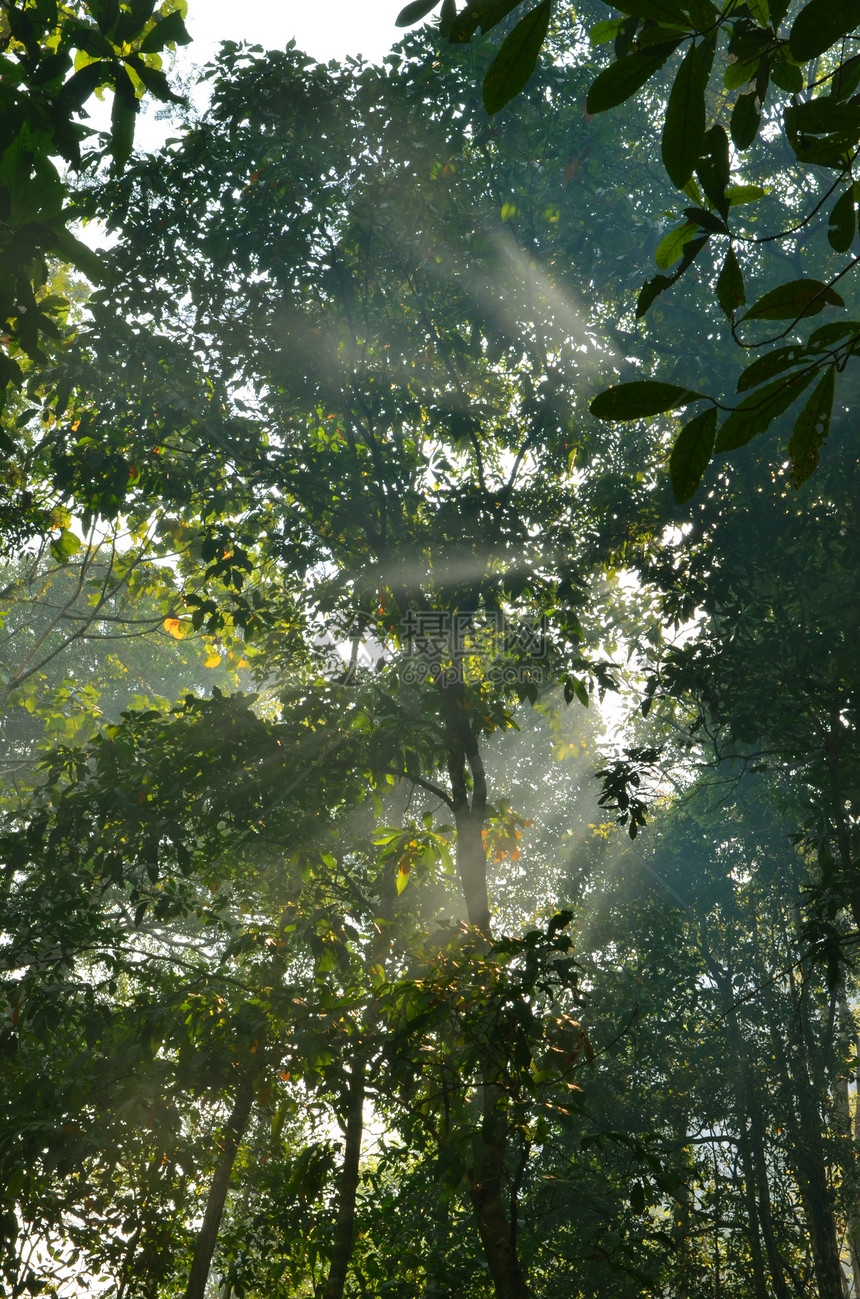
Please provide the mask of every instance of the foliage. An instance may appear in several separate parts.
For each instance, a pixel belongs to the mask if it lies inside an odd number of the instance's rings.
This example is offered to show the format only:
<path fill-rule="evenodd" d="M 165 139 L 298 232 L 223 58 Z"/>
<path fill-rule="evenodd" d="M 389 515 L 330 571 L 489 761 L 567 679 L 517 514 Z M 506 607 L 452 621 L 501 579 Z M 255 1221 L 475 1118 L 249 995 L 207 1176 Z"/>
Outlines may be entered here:
<path fill-rule="evenodd" d="M 860 136 L 860 63 L 852 51 L 858 20 L 852 4 L 812 0 L 802 7 L 784 0 L 718 7 L 709 0 L 638 0 L 615 6 L 621 17 L 592 23 L 587 37 L 565 41 L 563 59 L 593 69 L 597 50 L 611 42 L 616 57 L 593 78 L 586 100 L 587 114 L 603 114 L 639 94 L 649 96 L 656 77 L 671 75 L 671 87 L 657 104 L 651 129 L 669 179 L 688 201 L 680 224 L 666 234 L 655 254 L 659 272 L 641 289 L 635 315 L 645 316 L 657 298 L 711 254 L 715 267 L 705 270 L 737 344 L 746 349 L 767 349 L 743 372 L 736 391 L 752 393 L 735 406 L 723 391 L 710 396 L 641 378 L 602 394 L 592 409 L 603 418 L 629 420 L 691 405 L 695 412 L 680 433 L 673 458 L 672 480 L 678 502 L 691 498 L 714 452 L 732 452 L 766 431 L 814 381 L 815 387 L 796 419 L 788 445 L 792 479 L 798 487 L 815 469 L 833 415 L 837 378 L 855 354 L 860 338 L 856 321 L 844 320 L 808 332 L 805 324 L 827 306 L 847 307 L 843 294 L 858 260 L 849 255 L 858 230 L 854 169 Z M 543 0 L 519 15 L 486 72 L 482 89 L 487 113 L 497 113 L 522 91 L 534 71 L 552 19 L 551 0 Z M 518 4 L 471 0 L 458 14 L 443 5 L 441 33 L 455 44 L 504 25 Z M 758 294 L 748 307 L 745 274 L 759 272 L 759 255 L 776 245 L 788 259 L 804 250 L 797 278 Z M 761 156 L 776 158 L 776 203 L 762 204 L 770 188 L 752 183 Z M 405 26 L 428 14 L 436 5 L 407 5 L 397 20 Z M 718 428 L 718 411 L 729 412 Z"/>

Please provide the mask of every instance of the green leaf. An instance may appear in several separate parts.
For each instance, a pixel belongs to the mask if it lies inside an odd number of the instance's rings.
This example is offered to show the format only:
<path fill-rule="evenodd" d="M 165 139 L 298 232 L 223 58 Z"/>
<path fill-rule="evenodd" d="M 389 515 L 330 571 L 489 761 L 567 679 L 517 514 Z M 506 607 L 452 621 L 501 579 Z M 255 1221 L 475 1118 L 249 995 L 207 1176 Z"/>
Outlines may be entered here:
<path fill-rule="evenodd" d="M 655 253 L 655 261 L 658 267 L 663 270 L 667 269 L 676 261 L 680 259 L 683 255 L 685 245 L 695 236 L 698 228 L 698 222 L 688 221 L 681 226 L 676 227 L 668 232 L 659 243 Z"/>
<path fill-rule="evenodd" d="M 86 275 L 91 282 L 98 284 L 104 283 L 107 278 L 106 269 L 98 253 L 76 238 L 64 228 L 54 232 L 54 247 L 64 261 L 69 263 Z"/>
<path fill-rule="evenodd" d="M 398 27 L 407 27 L 419 21 L 437 7 L 439 0 L 412 0 L 412 2 L 406 5 L 397 16 L 394 23 Z"/>
<path fill-rule="evenodd" d="M 706 132 L 704 141 L 705 149 L 704 155 L 697 164 L 696 173 L 706 195 L 712 204 L 726 217 L 729 205 L 725 192 L 730 176 L 730 159 L 729 140 L 724 128 L 716 123 Z"/>
<path fill-rule="evenodd" d="M 521 0 L 473 0 L 457 16 L 452 24 L 448 37 L 451 43 L 470 42 L 476 30 L 480 29 L 485 35 L 523 1 Z"/>
<path fill-rule="evenodd" d="M 739 320 L 782 320 L 814 315 L 821 311 L 825 305 L 844 306 L 844 301 L 836 291 L 820 281 L 812 279 L 800 279 L 783 284 L 764 294 Z"/>
<path fill-rule="evenodd" d="M 829 96 L 821 95 L 804 103 L 793 105 L 785 111 L 793 131 L 822 135 L 842 134 L 851 135 L 860 130 L 860 104 L 840 102 Z"/>
<path fill-rule="evenodd" d="M 731 318 L 740 306 L 744 305 L 746 301 L 743 276 L 737 257 L 731 244 L 728 249 L 724 263 L 717 280 L 716 289 L 718 302 L 726 315 Z"/>
<path fill-rule="evenodd" d="M 665 64 L 680 42 L 680 38 L 640 50 L 621 59 L 602 71 L 592 84 L 587 97 L 587 111 L 594 114 L 605 111 L 629 99 Z"/>
<path fill-rule="evenodd" d="M 705 93 L 708 83 L 714 52 L 709 42 L 703 42 L 698 45 L 691 45 L 676 74 L 666 109 L 662 139 L 662 158 L 668 174 L 677 188 L 682 189 L 690 179 L 703 149 L 706 123 Z"/>
<path fill-rule="evenodd" d="M 792 56 L 798 63 L 805 63 L 821 54 L 858 26 L 858 10 L 856 0 L 811 0 L 795 19 L 789 38 L 789 49 Z"/>
<path fill-rule="evenodd" d="M 159 21 L 143 40 L 138 48 L 139 53 L 152 53 L 162 51 L 168 44 L 177 44 L 184 45 L 190 43 L 191 38 L 186 28 L 181 14 L 177 11 L 173 11 Z"/>
<path fill-rule="evenodd" d="M 834 99 L 845 99 L 852 95 L 860 84 L 860 53 L 842 62 L 839 67 L 833 74 L 831 81 L 830 94 Z"/>
<path fill-rule="evenodd" d="M 670 478 L 677 504 L 682 504 L 693 496 L 711 459 L 714 446 L 718 413 L 716 407 L 709 407 L 684 425 L 673 447 L 670 459 Z"/>
<path fill-rule="evenodd" d="M 856 192 L 858 188 L 856 183 L 850 185 L 837 201 L 830 214 L 828 232 L 828 239 L 832 247 L 838 252 L 843 253 L 847 251 L 853 242 L 857 228 L 856 205 Z"/>
<path fill-rule="evenodd" d="M 619 19 L 603 20 L 593 25 L 589 31 L 589 40 L 591 44 L 596 46 L 614 40 L 627 20 L 623 18 Z"/>
<path fill-rule="evenodd" d="M 620 3 L 613 3 L 613 7 L 624 13 L 649 21 L 679 26 L 687 30 L 691 29 L 690 19 L 676 0 L 620 0 Z"/>
<path fill-rule="evenodd" d="M 638 296 L 636 311 L 636 319 L 640 318 L 645 315 L 656 298 L 675 282 L 675 277 L 670 277 L 662 274 L 658 274 L 644 284 Z"/>
<path fill-rule="evenodd" d="M 111 118 L 111 143 L 110 150 L 115 164 L 118 169 L 124 166 L 131 154 L 138 109 L 138 104 L 132 83 L 124 67 L 116 70 L 115 92 L 113 100 Z"/>
<path fill-rule="evenodd" d="M 728 227 L 723 220 L 714 213 L 700 207 L 691 207 L 684 209 L 685 214 L 690 221 L 694 221 L 700 227 L 712 233 L 729 235 Z"/>
<path fill-rule="evenodd" d="M 828 349 L 835 343 L 851 335 L 860 336 L 860 321 L 842 321 L 840 322 L 832 322 L 817 328 L 808 338 L 808 346 L 818 349 Z"/>
<path fill-rule="evenodd" d="M 621 421 L 651 416 L 687 405 L 701 398 L 703 394 L 690 389 L 653 380 L 640 380 L 617 385 L 603 391 L 594 398 L 590 406 L 591 412 L 600 419 L 612 421 Z"/>
<path fill-rule="evenodd" d="M 66 564 L 72 555 L 79 551 L 82 543 L 78 537 L 67 529 L 62 528 L 59 537 L 50 542 L 50 552 L 57 562 L 61 564 Z"/>
<path fill-rule="evenodd" d="M 757 135 L 761 119 L 757 102 L 757 96 L 755 92 L 740 95 L 735 104 L 731 117 L 730 130 L 732 140 L 738 150 L 745 150 L 751 146 Z"/>
<path fill-rule="evenodd" d="M 769 191 L 763 187 L 751 184 L 726 187 L 725 195 L 730 207 L 737 206 L 757 201 L 766 196 Z"/>
<path fill-rule="evenodd" d="M 641 1214 L 645 1211 L 646 1202 L 644 1189 L 641 1183 L 637 1181 L 632 1184 L 630 1194 L 630 1203 L 632 1211 L 636 1214 Z"/>
<path fill-rule="evenodd" d="M 831 365 L 804 407 L 795 425 L 788 449 L 792 460 L 790 472 L 793 483 L 797 488 L 809 477 L 818 464 L 820 448 L 829 431 L 833 404 L 836 367 Z"/>
<path fill-rule="evenodd" d="M 759 64 L 759 57 L 757 56 L 749 60 L 742 61 L 740 60 L 727 64 L 723 77 L 723 84 L 725 89 L 731 91 L 746 86 L 758 72 Z"/>
<path fill-rule="evenodd" d="M 504 41 L 498 54 L 488 70 L 483 85 L 483 99 L 486 110 L 490 115 L 497 112 L 525 87 L 533 72 L 547 31 L 552 10 L 552 0 L 542 0 L 539 4 L 522 18 Z"/>
<path fill-rule="evenodd" d="M 746 444 L 754 437 L 766 431 L 775 418 L 787 410 L 797 399 L 813 378 L 815 370 L 779 379 L 752 394 L 731 413 L 721 426 L 715 444 L 715 451 L 720 452 L 734 450 Z"/>
<path fill-rule="evenodd" d="M 744 370 L 738 381 L 737 388 L 738 393 L 750 390 L 779 374 L 808 362 L 809 356 L 805 348 L 796 345 L 775 349 L 760 357 Z"/>
<path fill-rule="evenodd" d="M 769 8 L 768 4 L 768 0 L 747 0 L 747 6 L 754 21 L 764 28 L 770 27 L 771 20 Z"/>

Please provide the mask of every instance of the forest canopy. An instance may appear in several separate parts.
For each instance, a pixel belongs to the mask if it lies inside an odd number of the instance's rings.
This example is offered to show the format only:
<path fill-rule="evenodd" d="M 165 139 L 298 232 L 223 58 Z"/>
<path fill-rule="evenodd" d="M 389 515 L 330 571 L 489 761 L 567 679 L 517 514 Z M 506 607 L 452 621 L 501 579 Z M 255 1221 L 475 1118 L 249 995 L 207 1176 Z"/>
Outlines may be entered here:
<path fill-rule="evenodd" d="M 0 634 L 0 1295 L 21 1296 L 530 1299 L 843 1297 L 860 1291 L 857 939 L 860 930 L 859 447 L 854 406 L 860 56 L 853 4 L 640 0 L 618 5 L 473 1 L 407 33 L 378 66 L 226 42 L 199 75 L 209 100 L 196 109 L 173 78 L 171 49 L 188 41 L 183 3 L 11 0 L 0 9 L 0 296 L 3 305 Z M 135 121 L 146 98 L 171 111 L 161 148 L 134 149 Z M 86 116 L 96 93 L 111 100 L 110 128 L 99 133 Z M 437 6 L 417 0 L 398 21 L 420 24 Z"/>

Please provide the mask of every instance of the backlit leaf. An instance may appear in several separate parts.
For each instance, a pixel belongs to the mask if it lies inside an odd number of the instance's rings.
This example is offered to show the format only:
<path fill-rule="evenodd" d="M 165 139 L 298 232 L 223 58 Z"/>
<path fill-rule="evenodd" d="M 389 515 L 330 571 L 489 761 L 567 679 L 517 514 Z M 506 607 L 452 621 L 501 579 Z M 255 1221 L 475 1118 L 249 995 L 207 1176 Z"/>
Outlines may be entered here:
<path fill-rule="evenodd" d="M 670 477 L 676 501 L 681 505 L 693 496 L 711 459 L 714 446 L 718 413 L 716 407 L 710 407 L 685 424 L 675 442 L 670 459 Z"/>
<path fill-rule="evenodd" d="M 822 282 L 814 279 L 800 279 L 783 284 L 763 295 L 740 319 L 745 320 L 784 320 L 817 314 L 827 305 L 844 306 L 844 301 L 836 291 Z"/>
<path fill-rule="evenodd" d="M 688 388 L 652 380 L 640 380 L 626 383 L 612 387 L 600 393 L 592 402 L 590 408 L 594 415 L 603 420 L 619 421 L 646 417 L 688 405 L 704 395 Z"/>
<path fill-rule="evenodd" d="M 818 464 L 820 447 L 828 434 L 832 412 L 836 367 L 831 365 L 823 378 L 814 390 L 797 420 L 788 448 L 792 459 L 790 470 L 792 481 L 797 488 L 808 478 Z"/>
<path fill-rule="evenodd" d="M 552 0 L 543 0 L 525 15 L 508 35 L 486 75 L 483 85 L 483 98 L 486 111 L 491 114 L 500 110 L 525 87 L 534 70 L 547 31 L 552 10 Z"/>
<path fill-rule="evenodd" d="M 662 137 L 662 155 L 664 164 L 671 180 L 681 190 L 690 179 L 703 149 L 706 124 L 705 93 L 713 60 L 713 48 L 707 41 L 690 47 L 677 72 L 667 104 Z"/>
<path fill-rule="evenodd" d="M 789 47 L 792 57 L 803 64 L 823 53 L 842 37 L 856 28 L 860 22 L 856 0 L 811 0 L 795 19 L 789 38 Z"/>
<path fill-rule="evenodd" d="M 634 52 L 617 61 L 601 72 L 592 84 L 587 97 L 587 111 L 595 114 L 609 109 L 625 101 L 633 95 L 662 67 L 680 43 L 680 38 Z"/>

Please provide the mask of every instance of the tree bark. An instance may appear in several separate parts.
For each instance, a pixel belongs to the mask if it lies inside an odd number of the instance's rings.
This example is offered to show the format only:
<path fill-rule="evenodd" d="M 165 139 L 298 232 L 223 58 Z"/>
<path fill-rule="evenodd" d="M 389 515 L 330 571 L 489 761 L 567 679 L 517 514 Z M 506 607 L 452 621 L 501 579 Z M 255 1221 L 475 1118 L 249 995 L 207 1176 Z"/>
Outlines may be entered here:
<path fill-rule="evenodd" d="M 338 1192 L 338 1206 L 327 1281 L 323 1299 L 342 1299 L 354 1243 L 356 1199 L 360 1172 L 360 1159 L 363 1130 L 363 1107 L 365 1096 L 365 1062 L 363 1052 L 357 1052 L 354 1059 L 347 1094 L 344 1158 Z"/>
<path fill-rule="evenodd" d="M 233 1168 L 240 1143 L 248 1125 L 253 1099 L 253 1090 L 250 1078 L 245 1078 L 240 1082 L 234 1104 L 226 1125 L 220 1154 L 210 1187 L 203 1222 L 196 1240 L 188 1282 L 183 1299 L 204 1299 L 212 1259 L 216 1244 Z"/>
<path fill-rule="evenodd" d="M 457 833 L 457 865 L 469 923 L 489 941 L 492 937 L 487 882 L 487 859 L 483 836 L 487 805 L 487 783 L 478 743 L 471 726 L 462 679 L 440 683 L 442 720 L 444 727 L 451 795 Z M 504 1094 L 498 1086 L 492 1061 L 485 1059 L 482 1070 L 482 1126 L 473 1143 L 473 1167 L 470 1177 L 470 1195 L 479 1233 L 497 1299 L 528 1299 L 529 1291 L 518 1257 L 514 1218 L 509 1217 L 505 1203 L 507 1128 Z"/>

